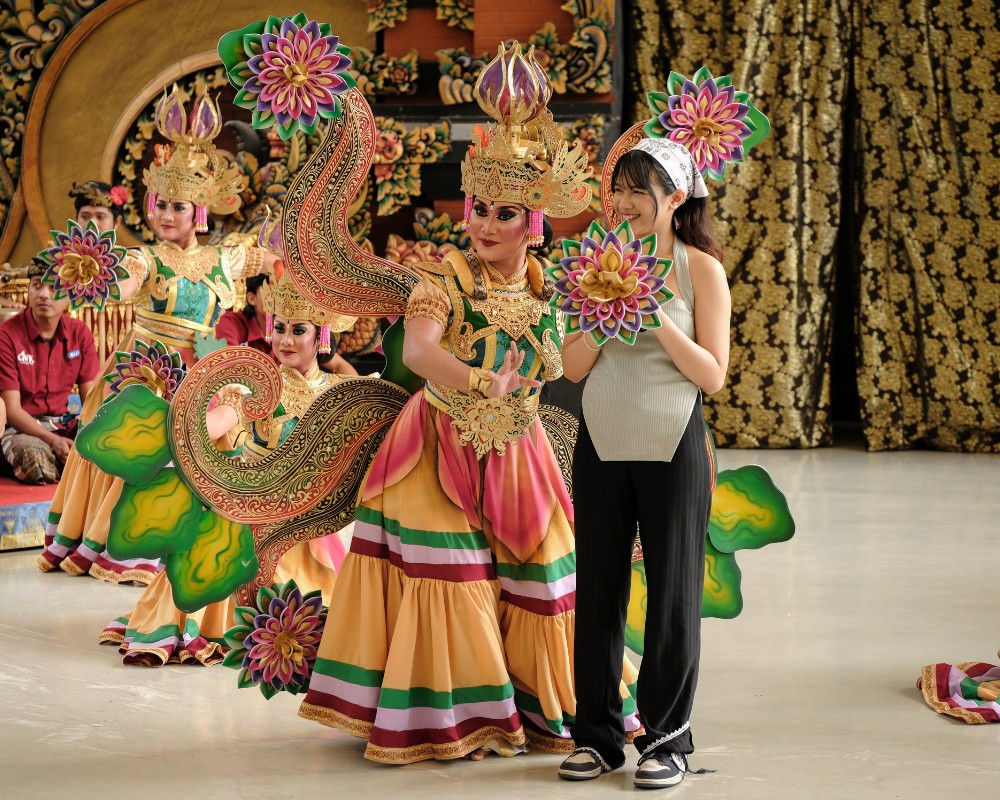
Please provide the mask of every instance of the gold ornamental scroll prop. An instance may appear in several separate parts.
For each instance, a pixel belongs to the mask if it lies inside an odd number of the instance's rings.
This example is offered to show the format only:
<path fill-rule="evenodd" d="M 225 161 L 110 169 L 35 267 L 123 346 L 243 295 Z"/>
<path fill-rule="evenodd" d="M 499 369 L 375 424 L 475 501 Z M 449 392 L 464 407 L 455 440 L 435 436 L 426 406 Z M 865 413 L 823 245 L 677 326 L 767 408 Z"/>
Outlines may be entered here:
<path fill-rule="evenodd" d="M 616 164 L 623 154 L 634 148 L 646 136 L 643 129 L 645 123 L 641 122 L 633 125 L 619 137 L 609 151 L 602 169 L 601 180 L 601 205 L 607 220 L 612 228 L 618 225 L 622 221 L 614 210 L 612 201 L 613 191 L 611 180 Z"/>
<path fill-rule="evenodd" d="M 337 533 L 351 523 L 354 519 L 357 496 L 371 459 L 366 458 L 351 465 L 333 493 L 325 497 L 315 506 L 304 513 L 291 519 L 275 523 L 258 523 L 250 526 L 259 567 L 256 578 L 235 591 L 236 605 L 253 607 L 259 587 L 271 586 L 278 562 L 283 554 L 300 543 Z M 379 445 L 384 437 L 384 432 L 377 437 Z"/>
<path fill-rule="evenodd" d="M 292 183 L 287 195 L 282 218 L 282 242 L 286 268 L 304 297 L 317 305 L 340 314 L 355 316 L 399 316 L 405 313 L 407 298 L 420 277 L 415 271 L 367 252 L 354 241 L 349 231 L 350 205 L 367 178 L 375 150 L 378 131 L 371 109 L 360 90 L 353 88 L 341 95 L 343 115 L 330 120 L 322 143 Z"/>
<path fill-rule="evenodd" d="M 209 404 L 223 386 L 240 383 L 251 391 L 243 401 L 243 416 L 256 421 L 271 417 L 280 400 L 281 382 L 277 368 L 266 355 L 246 346 L 219 350 L 200 360 L 180 386 L 169 411 L 170 444 L 175 464 L 202 503 L 233 522 L 267 526 L 299 516 L 330 498 L 336 498 L 335 514 L 342 508 L 353 508 L 361 477 L 409 396 L 403 389 L 383 380 L 351 377 L 333 385 L 310 405 L 286 440 L 273 452 L 249 465 L 228 457 L 215 447 L 208 435 L 205 418 Z"/>

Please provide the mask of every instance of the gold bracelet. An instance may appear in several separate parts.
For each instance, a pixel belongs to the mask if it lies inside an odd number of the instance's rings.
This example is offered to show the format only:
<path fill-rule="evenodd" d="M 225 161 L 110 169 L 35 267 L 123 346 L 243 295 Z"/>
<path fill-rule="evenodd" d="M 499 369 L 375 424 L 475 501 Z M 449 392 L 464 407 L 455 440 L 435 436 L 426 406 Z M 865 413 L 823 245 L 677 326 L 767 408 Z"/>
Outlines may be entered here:
<path fill-rule="evenodd" d="M 233 385 L 222 387 L 218 394 L 217 407 L 222 406 L 227 406 L 233 409 L 241 421 L 243 417 L 243 400 L 246 395 L 241 389 Z"/>
<path fill-rule="evenodd" d="M 469 379 L 469 394 L 478 394 L 485 397 L 494 376 L 488 371 L 482 368 L 474 368 L 470 368 Z"/>
<path fill-rule="evenodd" d="M 587 348 L 594 352 L 600 353 L 602 348 L 594 342 L 590 334 L 583 334 L 583 339 Z"/>

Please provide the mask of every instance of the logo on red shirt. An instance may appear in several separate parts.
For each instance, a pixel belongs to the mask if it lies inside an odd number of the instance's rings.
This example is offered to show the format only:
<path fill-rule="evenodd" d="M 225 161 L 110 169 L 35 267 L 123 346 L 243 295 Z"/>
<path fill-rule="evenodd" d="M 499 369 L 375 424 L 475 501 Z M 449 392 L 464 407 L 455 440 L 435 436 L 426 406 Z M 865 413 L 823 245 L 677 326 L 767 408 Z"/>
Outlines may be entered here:
<path fill-rule="evenodd" d="M 17 357 L 19 363 L 32 366 L 35 364 L 34 360 L 33 355 L 22 350 Z"/>

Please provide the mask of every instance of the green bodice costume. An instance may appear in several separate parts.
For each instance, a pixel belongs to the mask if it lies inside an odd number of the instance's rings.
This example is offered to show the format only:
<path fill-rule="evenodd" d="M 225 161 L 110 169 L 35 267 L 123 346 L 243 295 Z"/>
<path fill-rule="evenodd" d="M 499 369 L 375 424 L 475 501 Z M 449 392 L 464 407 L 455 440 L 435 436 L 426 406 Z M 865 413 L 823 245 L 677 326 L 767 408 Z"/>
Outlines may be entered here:
<path fill-rule="evenodd" d="M 524 269 L 516 275 L 505 277 L 480 260 L 472 251 L 462 254 L 455 251 L 448 254 L 442 263 L 419 265 L 429 275 L 414 291 L 407 309 L 407 319 L 424 316 L 439 322 L 445 328 L 440 345 L 469 366 L 495 371 L 501 367 L 512 342 L 525 357 L 519 371 L 523 377 L 544 382 L 562 376 L 561 344 L 557 314 L 548 303 L 551 287 L 546 281 L 542 262 L 529 255 Z M 514 441 L 525 432 L 535 419 L 540 387 L 518 389 L 503 398 L 488 398 L 425 380 L 424 391 L 428 403 L 451 417 L 464 442 L 475 442 L 477 453 L 482 456 L 492 449 L 503 453 L 507 442 Z"/>
<path fill-rule="evenodd" d="M 313 400 L 341 379 L 337 375 L 324 372 L 315 364 L 312 369 L 305 375 L 284 366 L 279 367 L 282 380 L 281 400 L 270 419 L 262 420 L 241 420 L 244 430 L 237 442 L 238 447 L 231 455 L 240 455 L 249 462 L 265 456 L 283 443 Z"/>
<path fill-rule="evenodd" d="M 263 251 L 259 248 L 249 248 L 242 245 L 219 247 L 204 247 L 196 245 L 184 251 L 168 241 L 152 247 L 145 247 L 130 251 L 125 266 L 141 285 L 134 298 L 136 334 L 141 338 L 158 339 L 173 349 L 191 348 L 197 335 L 211 335 L 221 310 L 233 307 L 236 298 L 235 281 L 258 273 L 263 265 Z"/>

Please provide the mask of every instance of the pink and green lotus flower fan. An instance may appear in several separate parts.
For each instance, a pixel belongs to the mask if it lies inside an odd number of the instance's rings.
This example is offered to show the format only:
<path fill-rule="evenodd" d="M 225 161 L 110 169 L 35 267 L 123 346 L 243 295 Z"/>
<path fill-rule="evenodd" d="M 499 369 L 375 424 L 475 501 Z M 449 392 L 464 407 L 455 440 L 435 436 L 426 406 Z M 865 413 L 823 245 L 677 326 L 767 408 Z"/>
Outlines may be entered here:
<path fill-rule="evenodd" d="M 348 48 L 340 44 L 338 37 L 332 34 L 331 25 L 308 19 L 303 12 L 292 17 L 282 18 L 271 16 L 265 21 L 257 21 L 242 29 L 224 34 L 219 43 L 218 49 L 231 83 L 239 90 L 233 103 L 253 112 L 252 125 L 259 130 L 274 125 L 282 140 L 288 140 L 297 129 L 308 135 L 313 132 L 322 118 L 339 118 L 341 112 L 339 95 L 356 85 L 348 70 L 351 65 Z"/>
<path fill-rule="evenodd" d="M 327 609 L 323 604 L 320 590 L 303 593 L 292 579 L 287 582 L 259 588 L 255 606 L 235 608 L 234 614 L 235 626 L 225 632 L 226 643 L 232 648 L 222 664 L 240 671 L 238 683 L 240 688 L 258 687 L 267 700 L 282 691 L 294 694 L 304 691 L 309 685 L 327 615 Z"/>
<path fill-rule="evenodd" d="M 71 308 L 76 309 L 88 303 L 100 312 L 109 300 L 120 301 L 120 282 L 128 278 L 130 274 L 122 265 L 126 249 L 116 246 L 114 231 L 100 232 L 93 221 L 88 221 L 85 227 L 69 219 L 67 231 L 51 231 L 55 245 L 41 252 L 39 256 L 48 266 L 41 281 L 53 285 L 57 301 L 69 297 Z"/>
<path fill-rule="evenodd" d="M 735 90 L 731 76 L 714 77 L 704 65 L 690 78 L 672 71 L 667 80 L 667 92 L 651 92 L 647 94 L 648 105 L 655 116 L 644 126 L 644 133 L 651 138 L 667 138 L 688 148 L 701 174 L 722 181 L 727 164 L 742 162 L 751 149 L 770 133 L 769 119 L 755 107 L 747 92 Z"/>
<path fill-rule="evenodd" d="M 636 239 L 627 219 L 611 231 L 606 231 L 596 222 L 592 223 L 582 241 L 562 240 L 564 258 L 546 271 L 555 284 L 551 304 L 564 314 L 566 334 L 582 333 L 590 336 L 598 346 L 613 338 L 631 345 L 640 329 L 655 329 L 661 325 L 656 312 L 674 296 L 665 285 L 665 278 L 671 266 L 671 260 L 656 257 L 656 234 Z"/>
<path fill-rule="evenodd" d="M 105 380 L 110 384 L 109 398 L 116 396 L 127 386 L 138 384 L 145 385 L 156 395 L 170 402 L 187 371 L 178 352 L 172 352 L 158 340 L 149 344 L 137 338 L 131 351 L 116 351 L 114 371 L 105 376 Z"/>

